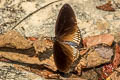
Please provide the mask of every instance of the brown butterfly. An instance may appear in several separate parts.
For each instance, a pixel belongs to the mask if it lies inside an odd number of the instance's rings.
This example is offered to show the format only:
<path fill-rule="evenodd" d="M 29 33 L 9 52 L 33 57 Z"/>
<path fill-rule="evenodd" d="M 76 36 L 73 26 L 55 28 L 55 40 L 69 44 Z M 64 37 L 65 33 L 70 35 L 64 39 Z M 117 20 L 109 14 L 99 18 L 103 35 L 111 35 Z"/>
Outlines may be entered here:
<path fill-rule="evenodd" d="M 69 72 L 71 67 L 73 63 L 79 55 L 78 49 L 76 48 L 81 47 L 81 37 L 79 27 L 78 29 L 76 18 L 73 10 L 69 4 L 64 4 L 59 13 L 56 24 L 55 29 L 55 39 L 53 47 L 54 53 L 54 60 L 58 70 L 62 72 Z"/>

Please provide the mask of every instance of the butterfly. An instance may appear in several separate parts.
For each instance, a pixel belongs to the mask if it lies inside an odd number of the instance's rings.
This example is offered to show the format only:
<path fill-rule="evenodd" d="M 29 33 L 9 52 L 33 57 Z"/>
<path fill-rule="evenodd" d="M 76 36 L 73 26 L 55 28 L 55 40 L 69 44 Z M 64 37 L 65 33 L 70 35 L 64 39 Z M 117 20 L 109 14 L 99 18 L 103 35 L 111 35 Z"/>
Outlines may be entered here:
<path fill-rule="evenodd" d="M 81 43 L 82 39 L 81 36 L 80 31 L 77 25 L 77 21 L 75 15 L 75 14 L 72 8 L 69 4 L 64 4 L 59 13 L 58 16 L 55 27 L 55 39 L 53 47 L 54 55 L 53 53 L 55 64 L 58 70 L 62 72 L 66 72 L 65 73 L 70 71 L 70 69 L 73 63 L 79 55 L 79 52 L 77 48 L 80 47 L 81 47 Z"/>

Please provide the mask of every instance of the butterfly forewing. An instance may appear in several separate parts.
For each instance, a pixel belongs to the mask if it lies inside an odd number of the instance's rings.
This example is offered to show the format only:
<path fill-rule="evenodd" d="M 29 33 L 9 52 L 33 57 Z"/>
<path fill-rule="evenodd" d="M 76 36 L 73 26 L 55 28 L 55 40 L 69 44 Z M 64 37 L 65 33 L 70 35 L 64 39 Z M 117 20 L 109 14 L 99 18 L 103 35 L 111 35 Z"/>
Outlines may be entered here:
<path fill-rule="evenodd" d="M 65 44 L 64 44 L 61 42 L 55 41 L 54 44 L 54 48 L 53 46 L 54 50 L 54 60 L 57 67 L 59 71 L 64 72 L 68 72 L 70 68 L 71 64 L 72 66 L 73 60 L 73 54 L 72 56 L 73 52 L 72 49 L 69 45 Z"/>
<path fill-rule="evenodd" d="M 58 17 L 56 24 L 55 31 L 56 38 L 60 40 L 61 41 L 69 41 L 77 43 L 79 45 L 81 41 L 80 31 L 77 25 L 77 23 L 75 15 L 73 9 L 69 6 L 71 5 L 65 4 L 61 9 L 59 14 Z"/>

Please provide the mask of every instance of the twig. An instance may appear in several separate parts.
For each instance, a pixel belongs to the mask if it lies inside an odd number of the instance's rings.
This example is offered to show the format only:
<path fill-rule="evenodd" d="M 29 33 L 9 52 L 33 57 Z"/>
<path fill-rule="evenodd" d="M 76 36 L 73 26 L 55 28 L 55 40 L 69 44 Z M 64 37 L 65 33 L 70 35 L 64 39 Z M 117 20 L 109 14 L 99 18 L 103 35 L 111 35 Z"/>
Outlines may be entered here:
<path fill-rule="evenodd" d="M 26 19 L 35 13 L 36 13 L 40 10 L 52 4 L 63 0 L 58 0 L 53 2 L 52 2 L 36 10 L 29 14 L 25 17 L 12 28 L 11 30 L 15 29 L 15 27 L 16 27 Z"/>

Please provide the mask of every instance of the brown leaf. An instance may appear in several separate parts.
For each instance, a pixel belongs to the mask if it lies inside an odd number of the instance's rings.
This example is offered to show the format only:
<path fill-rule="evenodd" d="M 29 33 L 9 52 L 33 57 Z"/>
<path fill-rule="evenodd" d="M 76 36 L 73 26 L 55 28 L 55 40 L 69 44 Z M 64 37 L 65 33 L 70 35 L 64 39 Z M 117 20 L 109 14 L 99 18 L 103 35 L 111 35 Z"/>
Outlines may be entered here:
<path fill-rule="evenodd" d="M 115 11 L 115 10 L 112 6 L 111 1 L 109 1 L 109 2 L 100 6 L 96 6 L 96 8 L 101 10 L 108 11 Z"/>
<path fill-rule="evenodd" d="M 113 67 L 116 68 L 117 68 L 120 63 L 120 46 L 117 44 L 116 43 L 115 50 L 115 54 L 112 64 L 113 62 Z"/>
<path fill-rule="evenodd" d="M 102 76 L 105 80 L 111 73 L 112 75 L 113 69 L 113 65 L 111 64 L 106 64 L 108 65 L 104 65 L 102 68 Z"/>
<path fill-rule="evenodd" d="M 85 47 L 89 47 L 94 46 L 98 44 L 106 44 L 110 46 L 111 46 L 114 40 L 114 36 L 113 36 L 110 34 L 104 34 L 102 35 L 98 35 L 90 37 L 85 38 L 83 41 L 84 48 Z"/>

